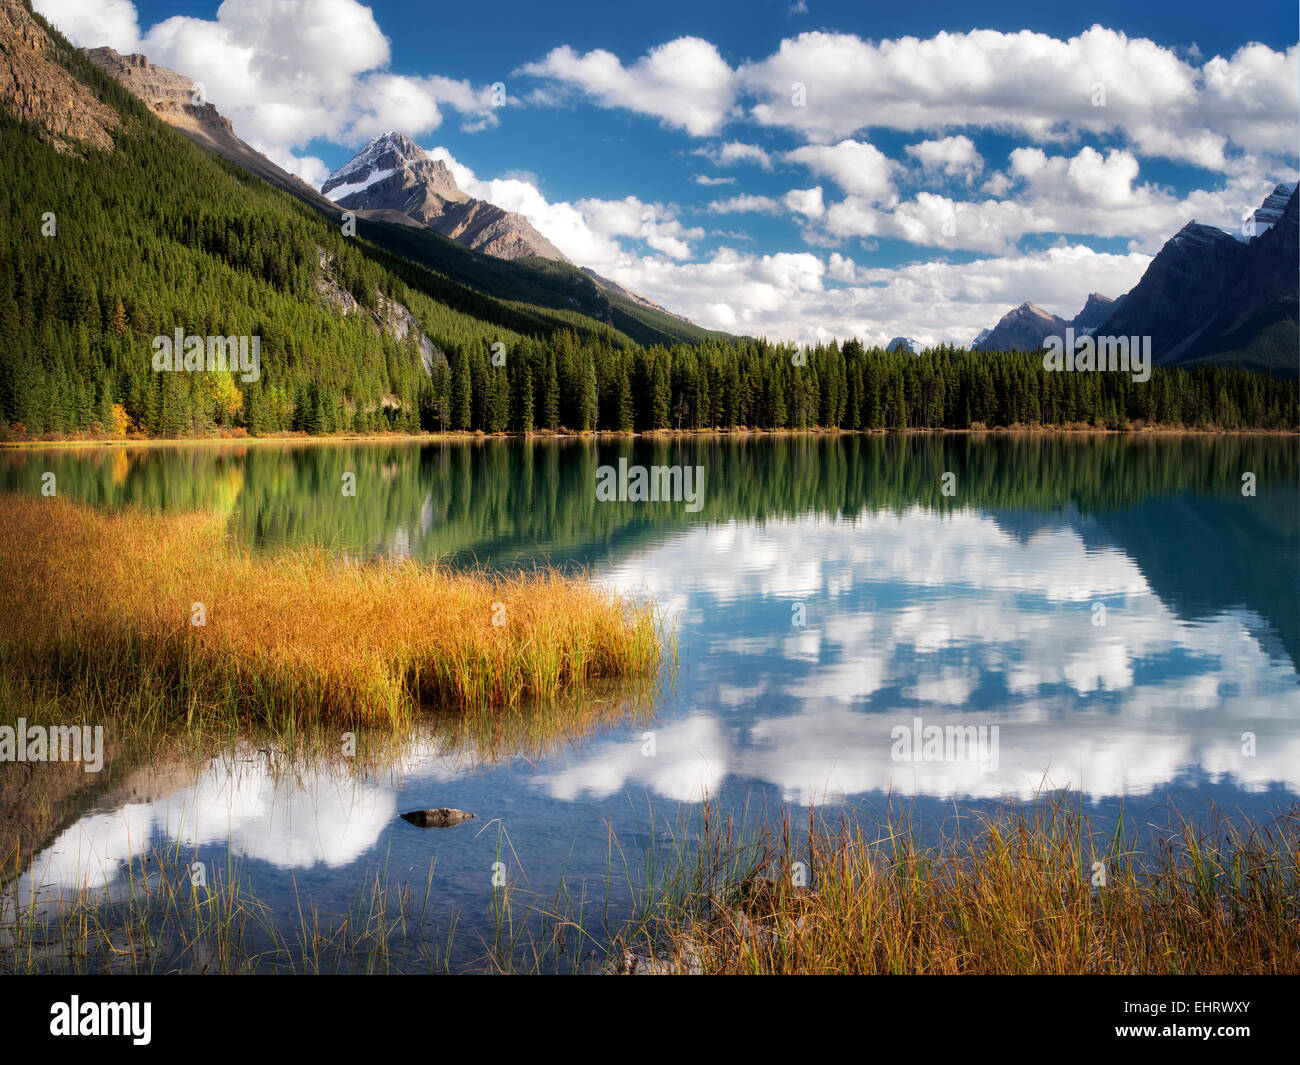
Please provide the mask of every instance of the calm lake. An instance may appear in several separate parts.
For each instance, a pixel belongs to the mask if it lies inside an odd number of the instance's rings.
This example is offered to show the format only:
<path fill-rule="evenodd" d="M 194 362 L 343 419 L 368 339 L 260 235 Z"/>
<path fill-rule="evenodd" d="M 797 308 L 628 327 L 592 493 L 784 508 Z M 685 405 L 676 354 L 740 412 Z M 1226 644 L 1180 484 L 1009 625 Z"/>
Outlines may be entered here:
<path fill-rule="evenodd" d="M 345 913 L 377 873 L 428 898 L 429 941 L 407 946 L 406 968 L 479 966 L 499 932 L 493 873 L 543 905 L 582 906 L 597 929 L 622 919 L 648 856 L 684 837 L 704 799 L 752 824 L 788 805 L 806 823 L 809 805 L 870 820 L 892 805 L 908 811 L 922 836 L 966 817 L 1068 786 L 1098 823 L 1163 824 L 1171 809 L 1206 818 L 1211 807 L 1259 817 L 1294 804 L 1300 791 L 1300 450 L 1294 437 L 915 436 L 212 445 L 0 453 L 0 488 L 39 494 L 42 474 L 54 471 L 60 495 L 109 507 L 214 508 L 228 515 L 232 535 L 266 553 L 310 542 L 359 560 L 393 556 L 507 568 L 544 563 L 587 569 L 596 580 L 657 600 L 678 637 L 678 669 L 644 700 L 617 690 L 594 692 L 589 724 L 545 735 L 459 740 L 432 726 L 366 767 L 324 758 L 285 768 L 255 741 L 235 743 L 199 761 L 136 755 L 56 813 L 54 830 L 34 839 L 24 886 L 52 908 L 75 890 L 121 891 L 124 870 L 160 846 L 174 846 L 218 868 L 233 862 L 278 922 L 309 900 L 324 912 Z M 698 512 L 679 502 L 598 502 L 597 468 L 628 464 L 702 466 L 705 478 Z M 403 810 L 458 807 L 478 817 L 451 830 L 423 830 L 399 819 Z M 964 750 L 951 748 L 953 734 L 979 737 Z"/>

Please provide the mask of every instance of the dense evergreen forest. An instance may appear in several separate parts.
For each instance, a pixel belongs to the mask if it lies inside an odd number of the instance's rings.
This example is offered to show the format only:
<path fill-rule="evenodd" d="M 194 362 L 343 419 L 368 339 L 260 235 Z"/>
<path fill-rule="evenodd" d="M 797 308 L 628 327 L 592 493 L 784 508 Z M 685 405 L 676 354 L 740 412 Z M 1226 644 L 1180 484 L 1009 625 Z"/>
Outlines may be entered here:
<path fill-rule="evenodd" d="M 539 428 L 628 430 L 737 428 L 786 429 L 954 429 L 1011 425 L 1088 426 L 1127 430 L 1135 423 L 1204 428 L 1294 428 L 1297 424 L 1296 383 L 1234 369 L 1154 370 L 1148 383 L 1135 383 L 1124 373 L 1053 373 L 1043 368 L 1041 355 L 1032 353 L 979 353 L 944 347 L 921 355 L 864 348 L 858 340 L 801 348 L 748 340 L 685 347 L 614 350 L 582 345 L 563 335 L 548 342 L 522 341 L 501 367 L 493 367 L 485 349 L 462 351 L 454 358 L 450 391 L 444 396 L 431 388 L 420 420 L 424 428 L 527 431 Z"/>
<path fill-rule="evenodd" d="M 931 429 L 1040 424 L 1126 428 L 1136 423 L 1193 427 L 1292 429 L 1300 423 L 1295 382 L 1230 369 L 1158 370 L 1143 384 L 1122 373 L 1050 373 L 1033 353 L 992 354 L 945 348 L 919 355 L 865 348 L 855 340 L 800 349 L 747 338 L 710 338 L 697 345 L 641 346 L 611 325 L 576 313 L 488 296 L 340 230 L 308 207 L 193 145 L 58 39 L 62 62 L 123 117 L 112 151 L 57 152 L 32 126 L 0 113 L 0 428 L 10 438 L 82 434 L 188 436 L 223 430 L 259 434 L 286 432 L 465 430 L 489 431 L 753 428 Z M 255 381 L 227 372 L 155 372 L 152 340 L 179 329 L 188 335 L 260 337 L 261 374 Z M 381 327 L 386 299 L 404 304 L 437 350 L 427 370 L 415 335 Z"/>

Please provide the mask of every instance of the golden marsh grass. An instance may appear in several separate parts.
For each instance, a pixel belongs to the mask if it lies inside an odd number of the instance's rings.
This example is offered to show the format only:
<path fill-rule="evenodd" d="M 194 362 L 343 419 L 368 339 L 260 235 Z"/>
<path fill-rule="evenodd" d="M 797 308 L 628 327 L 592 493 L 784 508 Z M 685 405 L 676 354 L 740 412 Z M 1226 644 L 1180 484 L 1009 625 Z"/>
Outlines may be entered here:
<path fill-rule="evenodd" d="M 138 510 L 103 512 L 61 500 L 9 495 L 0 498 L 0 650 L 6 678 L 2 701 L 42 716 L 78 719 L 101 713 L 136 725 L 182 720 L 291 729 L 315 722 L 398 727 L 410 723 L 422 706 L 463 711 L 520 707 L 600 678 L 655 676 L 665 654 L 664 630 L 652 604 L 630 601 L 587 581 L 543 569 L 509 577 L 399 561 L 356 562 L 316 548 L 262 557 L 229 537 L 223 518 L 208 512 L 164 514 Z"/>
<path fill-rule="evenodd" d="M 789 818 L 751 833 L 707 807 L 687 847 L 664 857 L 662 887 L 655 904 L 619 936 L 609 962 L 614 971 L 792 974 L 1265 974 L 1300 972 L 1300 811 L 1293 809 L 1266 820 L 1229 821 L 1217 810 L 1197 824 L 1178 816 L 1139 851 L 1122 829 L 1100 840 L 1074 798 L 1041 799 L 1032 810 L 969 817 L 929 847 L 918 843 L 906 814 L 891 813 L 878 825 L 843 819 L 831 825 L 810 812 L 808 829 L 796 839 Z"/>

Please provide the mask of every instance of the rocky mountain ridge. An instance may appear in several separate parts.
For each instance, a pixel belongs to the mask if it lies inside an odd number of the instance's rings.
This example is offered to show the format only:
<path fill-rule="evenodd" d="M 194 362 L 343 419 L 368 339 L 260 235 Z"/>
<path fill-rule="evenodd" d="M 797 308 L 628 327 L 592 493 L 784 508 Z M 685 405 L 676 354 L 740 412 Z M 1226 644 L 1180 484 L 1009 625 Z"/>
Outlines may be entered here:
<path fill-rule="evenodd" d="M 152 63 L 143 54 L 123 55 L 107 47 L 81 52 L 93 64 L 127 88 L 155 114 L 192 141 L 283 190 L 337 221 L 347 209 L 355 212 L 361 234 L 405 255 L 412 251 L 408 243 L 396 238 L 394 227 L 430 231 L 477 255 L 509 262 L 519 276 L 491 278 L 492 271 L 453 255 L 447 248 L 431 250 L 425 265 L 476 286 L 488 282 L 487 292 L 502 299 L 542 298 L 550 306 L 565 306 L 634 332 L 651 342 L 679 335 L 694 336 L 704 333 L 689 320 L 587 268 L 577 269 L 521 216 L 471 197 L 460 189 L 444 161 L 432 159 L 410 139 L 392 131 L 372 141 L 326 181 L 330 197 L 287 171 L 238 137 L 228 119 L 194 93 L 199 87 L 187 76 Z M 595 286 L 590 295 L 556 299 L 556 286 L 573 285 L 583 273 Z M 370 188 L 387 179 L 389 194 L 409 182 L 406 194 L 388 202 Z M 574 276 L 557 278 L 552 264 L 562 264 Z M 353 197 L 369 194 L 372 207 L 356 206 Z M 621 301 L 633 317 L 614 307 Z"/>
<path fill-rule="evenodd" d="M 507 260 L 533 256 L 569 263 L 569 259 L 521 215 L 463 193 L 443 161 L 431 158 L 408 137 L 390 130 L 366 144 L 347 164 L 332 173 L 320 188 L 322 194 L 343 209 L 390 213 L 426 226 L 473 249 Z"/>
<path fill-rule="evenodd" d="M 1233 364 L 1295 376 L 1300 335 L 1297 310 L 1300 281 L 1300 221 L 1296 187 L 1292 185 L 1283 210 L 1276 212 L 1275 192 L 1265 203 L 1263 218 L 1271 218 L 1246 242 L 1218 228 L 1190 222 L 1165 244 L 1120 308 L 1104 322 L 1106 331 L 1117 335 L 1151 335 L 1154 361 L 1159 365 L 1191 366 L 1209 362 Z"/>
<path fill-rule="evenodd" d="M 108 46 L 82 51 L 89 61 L 129 90 L 159 117 L 194 142 L 302 200 L 333 218 L 342 213 L 309 184 L 281 167 L 238 137 L 229 119 L 222 115 L 213 104 L 204 100 L 199 86 L 185 75 L 152 63 L 142 54 L 123 55 Z"/>

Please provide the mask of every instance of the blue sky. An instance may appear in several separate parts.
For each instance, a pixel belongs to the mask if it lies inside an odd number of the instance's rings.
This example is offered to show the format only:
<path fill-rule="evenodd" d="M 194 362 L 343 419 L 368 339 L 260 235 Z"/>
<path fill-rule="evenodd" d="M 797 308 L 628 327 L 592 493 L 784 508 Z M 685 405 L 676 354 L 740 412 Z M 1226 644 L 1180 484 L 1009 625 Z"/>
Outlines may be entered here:
<path fill-rule="evenodd" d="M 1072 316 L 1091 290 L 1115 296 L 1131 287 L 1162 243 L 1191 218 L 1234 229 L 1275 182 L 1295 179 L 1300 122 L 1297 12 L 1278 5 L 1098 3 L 1079 7 L 1030 4 L 772 2 L 660 4 L 646 14 L 607 4 L 428 5 L 350 0 L 228 0 L 222 5 L 144 0 L 37 0 L 36 6 L 78 43 L 138 51 L 197 80 L 244 139 L 317 184 L 377 132 L 397 128 L 449 162 L 466 191 L 527 214 L 566 254 L 709 326 L 792 339 L 910 336 L 964 342 L 1023 299 Z"/>

